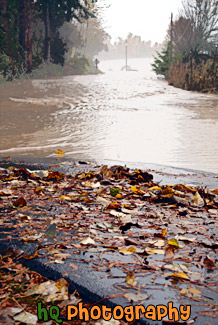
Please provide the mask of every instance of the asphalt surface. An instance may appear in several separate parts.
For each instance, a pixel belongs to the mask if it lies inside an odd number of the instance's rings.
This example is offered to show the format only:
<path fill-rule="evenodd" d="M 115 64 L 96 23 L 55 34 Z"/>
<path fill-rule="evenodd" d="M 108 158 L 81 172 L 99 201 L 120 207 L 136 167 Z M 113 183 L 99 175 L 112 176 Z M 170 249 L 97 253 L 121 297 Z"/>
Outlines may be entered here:
<path fill-rule="evenodd" d="M 32 260 L 28 260 L 20 259 L 19 262 L 48 278 L 56 280 L 62 277 L 65 272 L 69 272 L 65 278 L 69 283 L 69 289 L 73 292 L 76 288 L 84 301 L 94 303 L 103 299 L 102 304 L 106 304 L 109 308 L 117 305 L 128 306 L 132 304 L 123 297 L 110 298 L 104 299 L 105 297 L 122 293 L 116 288 L 116 284 L 120 285 L 125 282 L 125 273 L 115 267 L 111 270 L 112 277 L 107 277 L 106 273 L 102 271 L 96 271 L 89 267 L 98 259 L 99 253 L 93 250 L 78 254 L 69 249 L 66 253 L 72 253 L 72 258 L 67 259 L 64 264 L 45 264 L 49 261 L 47 256 L 40 258 L 38 257 Z M 211 189 L 218 188 L 218 175 L 210 173 L 174 168 L 165 166 L 128 164 L 124 164 L 131 168 L 138 168 L 148 170 L 154 175 L 154 182 L 160 182 L 160 184 L 175 184 L 181 183 L 207 187 Z M 158 278 L 154 280 L 151 273 L 145 277 L 140 276 L 137 280 L 145 290 L 149 298 L 139 304 L 146 306 L 151 305 L 155 306 L 160 304 L 167 305 L 167 302 L 173 301 L 174 307 L 179 307 L 181 302 L 178 298 L 178 293 L 170 285 L 170 280 L 167 286 L 165 280 Z M 33 170 L 47 169 L 53 164 L 58 165 L 52 168 L 66 173 L 71 173 L 96 169 L 94 164 L 89 165 L 77 162 L 46 159 L 36 161 L 31 159 L 24 159 L 19 157 L 12 161 L 4 160 L 0 161 L 0 167 L 6 168 L 12 165 L 19 168 L 24 167 Z M 7 236 L 11 234 L 12 230 L 0 227 L 1 232 L 0 253 L 9 248 L 18 248 L 24 250 L 25 253 L 30 254 L 35 251 L 36 244 L 32 243 L 24 243 L 17 238 L 8 241 Z M 198 315 L 198 320 L 193 324 L 217 324 L 217 319 L 209 317 L 199 316 L 196 312 L 202 310 L 201 306 L 193 304 L 191 312 L 191 320 Z M 120 258 L 120 254 L 116 252 L 110 253 L 104 251 L 100 257 L 112 261 Z M 134 263 L 133 256 L 122 256 L 122 263 Z M 141 319 L 139 324 L 161 324 L 162 322 Z M 216 293 L 206 292 L 210 299 L 218 300 L 218 296 Z M 123 163 L 111 161 L 103 162 L 99 162 L 110 165 L 118 164 L 121 165 Z M 76 265 L 78 269 L 71 273 L 70 263 Z M 183 305 L 190 304 L 190 300 L 184 298 Z M 61 233 L 58 233 L 55 239 L 57 242 L 59 237 L 63 238 Z"/>

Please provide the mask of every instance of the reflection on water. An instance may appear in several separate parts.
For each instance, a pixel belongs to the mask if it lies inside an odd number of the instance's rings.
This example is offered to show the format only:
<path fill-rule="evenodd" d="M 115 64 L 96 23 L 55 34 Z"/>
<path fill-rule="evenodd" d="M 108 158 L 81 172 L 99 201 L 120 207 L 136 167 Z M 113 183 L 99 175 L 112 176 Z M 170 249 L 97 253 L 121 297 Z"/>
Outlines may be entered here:
<path fill-rule="evenodd" d="M 49 80 L 21 81 L 11 85 L 0 85 L 0 112 L 2 129 L 0 156 L 14 155 L 52 156 L 57 148 L 65 151 L 67 156 L 75 158 L 90 159 L 108 159 L 137 162 L 155 163 L 218 172 L 218 96 L 201 94 L 185 91 L 168 86 L 166 82 L 158 79 L 151 70 L 150 59 L 129 60 L 130 67 L 139 71 L 121 71 L 123 64 L 121 60 L 102 62 L 99 66 L 105 74 L 94 76 L 81 76 L 65 77 L 61 79 Z"/>

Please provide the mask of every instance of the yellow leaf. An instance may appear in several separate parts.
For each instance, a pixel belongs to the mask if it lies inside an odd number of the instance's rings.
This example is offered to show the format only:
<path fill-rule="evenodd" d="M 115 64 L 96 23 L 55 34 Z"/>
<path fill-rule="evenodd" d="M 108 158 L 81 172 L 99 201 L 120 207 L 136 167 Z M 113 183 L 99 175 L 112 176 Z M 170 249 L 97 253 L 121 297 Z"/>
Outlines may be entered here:
<path fill-rule="evenodd" d="M 169 245 L 179 248 L 179 244 L 177 240 L 174 238 L 173 238 L 168 241 L 168 245 Z"/>
<path fill-rule="evenodd" d="M 69 283 L 63 278 L 59 279 L 55 282 L 55 283 L 58 290 L 57 289 L 57 293 L 60 292 L 64 293 L 68 293 L 68 291 Z"/>
<path fill-rule="evenodd" d="M 183 272 L 177 272 L 173 273 L 170 275 L 181 279 L 190 280 L 190 277 L 188 275 Z"/>
<path fill-rule="evenodd" d="M 135 281 L 134 277 L 135 271 L 132 271 L 128 273 L 125 280 L 127 283 L 133 286 L 135 286 L 137 282 Z"/>
<path fill-rule="evenodd" d="M 125 255 L 129 255 L 133 254 L 136 250 L 135 247 L 131 246 L 127 249 L 126 247 L 122 247 L 119 251 L 121 253 Z"/>
<path fill-rule="evenodd" d="M 62 200 L 66 200 L 69 201 L 73 200 L 73 196 L 72 195 L 70 196 L 63 195 L 59 198 Z"/>
<path fill-rule="evenodd" d="M 162 190 L 161 187 L 157 186 L 152 186 L 154 187 L 149 188 L 149 191 L 161 191 Z"/>
<path fill-rule="evenodd" d="M 168 195 L 173 193 L 174 192 L 171 187 L 167 186 L 163 189 L 162 190 L 161 194 L 164 195 Z"/>
<path fill-rule="evenodd" d="M 136 188 L 136 186 L 131 186 L 131 189 L 134 194 L 144 194 L 141 190 Z"/>
<path fill-rule="evenodd" d="M 59 155 L 64 156 L 65 154 L 65 152 L 59 149 L 57 151 L 56 149 L 56 154 Z"/>

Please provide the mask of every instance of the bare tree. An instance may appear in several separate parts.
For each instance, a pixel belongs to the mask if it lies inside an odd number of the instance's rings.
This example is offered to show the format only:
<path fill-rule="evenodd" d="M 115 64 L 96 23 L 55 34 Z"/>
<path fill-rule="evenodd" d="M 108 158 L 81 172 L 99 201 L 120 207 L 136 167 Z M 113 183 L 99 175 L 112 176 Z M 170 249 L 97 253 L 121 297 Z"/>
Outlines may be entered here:
<path fill-rule="evenodd" d="M 180 18 L 174 22 L 173 25 L 172 37 L 173 39 L 173 55 L 188 53 L 191 51 L 193 51 L 197 50 L 200 42 L 201 45 L 203 34 L 198 32 L 200 31 L 195 27 L 193 20 L 182 17 L 178 17 Z M 169 35 L 170 31 L 168 31 Z"/>
<path fill-rule="evenodd" d="M 183 3 L 183 8 L 181 14 L 184 18 L 189 20 L 192 26 L 193 32 L 195 35 L 192 46 L 194 50 L 198 50 L 209 51 L 211 46 L 218 44 L 218 0 L 184 0 Z"/>

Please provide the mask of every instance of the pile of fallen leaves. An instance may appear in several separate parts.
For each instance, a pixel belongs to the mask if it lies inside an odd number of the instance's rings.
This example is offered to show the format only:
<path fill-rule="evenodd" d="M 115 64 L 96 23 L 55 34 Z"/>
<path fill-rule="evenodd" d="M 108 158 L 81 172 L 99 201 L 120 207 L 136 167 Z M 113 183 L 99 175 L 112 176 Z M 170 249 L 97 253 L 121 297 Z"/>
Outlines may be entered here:
<path fill-rule="evenodd" d="M 1 305 L 0 312 L 0 323 L 9 324 L 19 323 L 36 324 L 37 322 L 37 309 L 36 307 L 38 302 L 42 302 L 47 309 L 52 305 L 51 301 L 58 301 L 60 309 L 64 311 L 63 302 L 69 303 L 76 306 L 81 300 L 76 292 L 70 296 L 68 293 L 68 284 L 66 280 L 62 279 L 56 281 L 56 282 L 46 279 L 39 274 L 28 269 L 17 262 L 14 262 L 11 257 L 15 257 L 16 252 L 19 257 L 19 252 L 8 250 L 1 256 L 0 254 L 0 283 L 1 281 L 0 294 Z M 50 321 L 49 324 L 55 324 L 55 322 Z M 75 324 L 79 324 L 77 321 Z"/>
<path fill-rule="evenodd" d="M 0 313 L 0 323 L 7 324 L 40 324 L 37 317 L 37 303 L 40 303 L 48 310 L 55 302 L 61 313 L 57 318 L 63 320 L 62 325 L 69 324 L 79 325 L 84 324 L 81 320 L 68 321 L 64 321 L 66 318 L 66 305 L 72 305 L 77 306 L 81 300 L 77 291 L 72 294 L 69 294 L 68 289 L 69 283 L 63 278 L 56 281 L 49 280 L 37 273 L 29 270 L 25 267 L 12 259 L 17 254 L 16 258 L 20 255 L 20 251 L 13 251 L 9 249 L 2 255 L 0 255 L 0 281 L 1 285 L 0 290 L 0 298 L 1 302 Z M 88 324 L 102 325 L 106 323 L 102 320 L 97 322 L 92 321 Z M 45 323 L 48 324 L 56 324 L 55 320 L 51 320 Z M 113 325 L 118 325 L 122 323 L 114 320 L 113 320 Z M 84 307 L 89 308 L 91 307 L 87 304 L 83 304 Z"/>
<path fill-rule="evenodd" d="M 82 252 L 89 252 L 93 254 L 94 258 L 85 261 L 91 270 L 105 272 L 105 278 L 120 278 L 114 286 L 126 300 L 132 303 L 136 302 L 149 301 L 150 295 L 145 294 L 152 286 L 176 291 L 182 302 L 184 298 L 201 307 L 197 314 L 214 318 L 218 316 L 218 308 L 214 297 L 217 296 L 217 251 L 218 247 L 217 234 L 218 200 L 218 189 L 213 190 L 180 184 L 174 185 L 169 184 L 162 186 L 153 182 L 153 177 L 150 173 L 139 170 L 132 171 L 125 167 L 117 166 L 110 167 L 104 166 L 90 172 L 68 175 L 53 170 L 33 172 L 23 168 L 17 169 L 13 167 L 0 170 L 0 177 L 2 184 L 0 191 L 1 204 L 0 217 L 0 236 L 12 242 L 16 239 L 26 244 L 35 242 L 36 250 L 30 254 L 20 251 L 18 257 L 26 260 L 48 256 L 47 264 L 66 264 L 69 268 L 69 272 L 74 272 L 75 276 L 79 276 L 76 256 Z M 147 284 L 142 281 L 152 275 L 152 281 Z M 117 258 L 112 260 L 103 255 L 108 253 Z M 132 258 L 124 261 L 124 256 Z M 116 270 L 122 271 L 116 276 Z M 61 301 L 69 300 L 68 296 Z M 68 271 L 63 275 L 67 277 Z M 161 283 L 156 281 L 162 279 Z"/>

